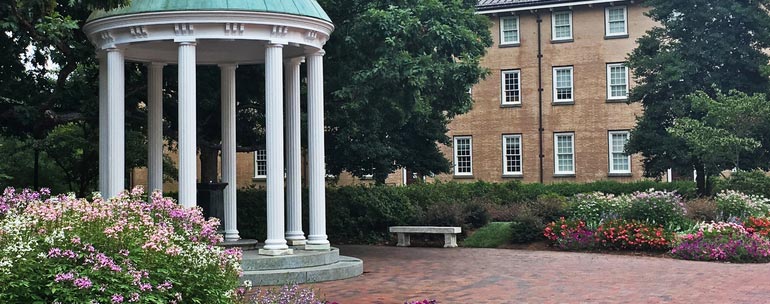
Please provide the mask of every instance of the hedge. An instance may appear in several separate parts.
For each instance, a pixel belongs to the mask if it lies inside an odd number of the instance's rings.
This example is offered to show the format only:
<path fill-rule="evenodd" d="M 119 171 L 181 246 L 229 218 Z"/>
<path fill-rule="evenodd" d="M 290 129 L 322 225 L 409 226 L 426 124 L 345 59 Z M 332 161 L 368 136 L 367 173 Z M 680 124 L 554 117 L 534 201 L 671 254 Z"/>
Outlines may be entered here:
<path fill-rule="evenodd" d="M 643 181 L 628 183 L 621 183 L 609 181 L 601 181 L 587 184 L 566 183 L 548 184 L 523 184 L 519 182 L 497 183 L 480 182 L 470 183 L 431 183 L 417 184 L 404 187 L 382 186 L 348 186 L 327 188 L 327 233 L 333 243 L 380 243 L 390 240 L 391 236 L 387 231 L 389 226 L 398 225 L 452 225 L 466 228 L 476 228 L 484 226 L 490 219 L 482 204 L 507 205 L 516 205 L 536 201 L 538 196 L 546 194 L 565 196 L 571 196 L 578 193 L 601 192 L 613 194 L 623 194 L 652 189 L 676 191 L 685 197 L 695 197 L 695 184 L 691 182 L 662 183 L 651 181 Z M 238 192 L 238 228 L 243 238 L 255 238 L 263 241 L 266 234 L 266 192 L 262 189 L 243 189 Z M 307 227 L 307 191 L 303 195 L 303 227 Z"/>

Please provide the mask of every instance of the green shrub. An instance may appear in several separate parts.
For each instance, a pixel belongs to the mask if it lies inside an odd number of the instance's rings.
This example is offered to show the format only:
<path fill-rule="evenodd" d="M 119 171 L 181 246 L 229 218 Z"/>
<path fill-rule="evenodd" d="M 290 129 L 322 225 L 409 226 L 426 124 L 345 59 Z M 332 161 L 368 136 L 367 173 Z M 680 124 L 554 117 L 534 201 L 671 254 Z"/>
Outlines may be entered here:
<path fill-rule="evenodd" d="M 490 221 L 490 216 L 489 211 L 485 208 L 484 204 L 474 200 L 465 206 L 463 211 L 464 219 L 464 223 L 471 228 L 480 228 L 486 226 Z"/>
<path fill-rule="evenodd" d="M 476 231 L 463 241 L 463 247 L 488 248 L 496 248 L 502 245 L 509 243 L 512 238 L 512 234 L 511 223 L 501 222 L 492 222 Z"/>
<path fill-rule="evenodd" d="M 719 213 L 716 204 L 713 200 L 705 198 L 700 198 L 687 201 L 685 204 L 687 211 L 687 218 L 694 220 L 698 222 L 706 222 L 717 221 Z"/>
<path fill-rule="evenodd" d="M 550 222 L 555 221 L 562 217 L 566 216 L 566 204 L 567 200 L 566 197 L 557 194 L 549 193 L 538 196 L 536 200 L 530 204 L 529 208 L 533 213 L 536 216 L 540 217 L 545 222 Z"/>
<path fill-rule="evenodd" d="M 525 213 L 520 215 L 510 224 L 511 234 L 511 242 L 515 244 L 524 244 L 544 239 L 543 232 L 545 225 L 542 218 L 531 214 Z"/>
<path fill-rule="evenodd" d="M 648 191 L 635 193 L 629 197 L 628 207 L 622 215 L 622 219 L 631 220 L 645 221 L 649 223 L 661 225 L 668 227 L 672 225 L 680 225 L 684 224 L 684 218 L 686 211 L 684 204 L 680 196 L 673 192 L 659 191 L 654 191 L 650 190 Z"/>
<path fill-rule="evenodd" d="M 762 195 L 766 197 L 770 197 L 770 176 L 767 176 L 765 172 L 758 170 L 753 171 L 739 171 L 735 172 L 729 177 L 725 179 L 717 180 L 714 186 L 714 193 L 717 194 L 724 191 L 731 190 L 737 191 L 751 195 Z"/>

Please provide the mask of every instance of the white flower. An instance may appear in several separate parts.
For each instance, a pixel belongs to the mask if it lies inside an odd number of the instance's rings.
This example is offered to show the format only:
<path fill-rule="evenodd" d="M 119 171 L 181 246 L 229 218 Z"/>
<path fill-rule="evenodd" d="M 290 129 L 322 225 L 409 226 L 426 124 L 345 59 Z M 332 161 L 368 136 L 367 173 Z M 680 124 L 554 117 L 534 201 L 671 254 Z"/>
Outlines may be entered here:
<path fill-rule="evenodd" d="M 243 283 L 244 287 L 249 288 L 253 287 L 252 286 L 252 281 L 248 280 L 245 280 Z"/>

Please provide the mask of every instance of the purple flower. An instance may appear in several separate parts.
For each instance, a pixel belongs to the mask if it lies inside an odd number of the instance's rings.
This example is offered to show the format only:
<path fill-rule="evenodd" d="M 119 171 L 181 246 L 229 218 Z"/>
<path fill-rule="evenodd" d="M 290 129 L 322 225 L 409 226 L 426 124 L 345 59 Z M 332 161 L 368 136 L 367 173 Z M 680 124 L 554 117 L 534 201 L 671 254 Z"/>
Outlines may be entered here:
<path fill-rule="evenodd" d="M 80 277 L 82 278 L 75 279 L 73 283 L 77 288 L 82 289 L 86 289 L 92 287 L 92 283 L 90 279 L 86 277 Z"/>

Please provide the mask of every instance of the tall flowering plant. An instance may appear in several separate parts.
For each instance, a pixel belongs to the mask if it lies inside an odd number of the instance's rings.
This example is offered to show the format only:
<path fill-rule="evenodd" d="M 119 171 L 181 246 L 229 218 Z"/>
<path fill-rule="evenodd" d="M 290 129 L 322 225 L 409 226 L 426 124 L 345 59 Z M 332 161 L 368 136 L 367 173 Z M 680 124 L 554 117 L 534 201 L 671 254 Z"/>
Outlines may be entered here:
<path fill-rule="evenodd" d="M 760 195 L 748 195 L 737 191 L 729 190 L 718 193 L 715 198 L 715 202 L 717 207 L 719 217 L 724 220 L 737 217 L 743 219 L 752 216 L 761 216 L 767 214 L 770 206 L 770 200 Z"/>
<path fill-rule="evenodd" d="M 624 196 L 616 196 L 612 194 L 606 194 L 598 192 L 583 194 L 577 194 L 568 200 L 567 211 L 571 218 L 576 218 L 591 222 L 598 222 L 611 219 L 618 219 L 628 207 L 628 198 Z"/>
<path fill-rule="evenodd" d="M 39 192 L 6 190 L 0 204 L 5 207 L 0 220 L 0 302 L 5 303 L 81 303 L 86 300 L 102 303 L 232 303 L 241 270 L 240 265 L 241 251 L 215 246 L 223 239 L 217 232 L 218 220 L 204 220 L 200 209 L 186 209 L 158 193 L 151 194 L 147 203 L 142 199 L 144 192 L 138 188 L 112 199 L 106 200 L 98 196 L 91 201 L 70 196 L 45 197 L 48 192 Z"/>
<path fill-rule="evenodd" d="M 636 192 L 629 196 L 629 204 L 623 215 L 623 219 L 643 221 L 659 225 L 668 226 L 682 224 L 686 213 L 686 209 L 682 198 L 674 192 L 660 191 L 650 190 L 643 192 Z"/>

